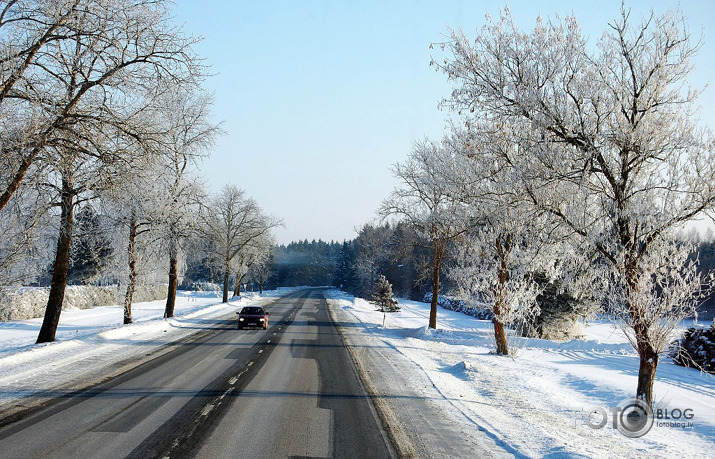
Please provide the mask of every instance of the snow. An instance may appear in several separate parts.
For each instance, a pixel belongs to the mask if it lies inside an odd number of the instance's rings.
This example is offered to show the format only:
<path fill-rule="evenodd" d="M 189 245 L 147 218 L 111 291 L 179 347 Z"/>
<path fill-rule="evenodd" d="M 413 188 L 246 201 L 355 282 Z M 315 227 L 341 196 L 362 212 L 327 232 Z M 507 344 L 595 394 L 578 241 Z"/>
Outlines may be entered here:
<path fill-rule="evenodd" d="M 622 332 L 603 320 L 584 326 L 584 339 L 563 342 L 512 338 L 512 346 L 519 348 L 515 358 L 493 355 L 493 331 L 490 323 L 456 312 L 439 309 L 437 331 L 427 328 L 429 304 L 400 300 L 402 311 L 384 315 L 368 302 L 332 289 L 325 294 L 359 365 L 371 376 L 370 384 L 385 397 L 376 397 L 376 404 L 387 402 L 418 457 L 709 457 L 715 446 L 715 382 L 712 376 L 672 364 L 669 358 L 661 358 L 655 388 L 658 409 L 692 409 L 692 427 L 676 428 L 656 424 L 643 438 L 626 438 L 610 425 L 596 431 L 585 424 L 585 416 L 594 408 L 614 407 L 622 400 L 634 394 L 639 360 Z M 179 292 L 175 318 L 163 320 L 164 301 L 137 303 L 133 308 L 135 323 L 121 326 L 122 310 L 119 306 L 63 311 L 55 343 L 34 345 L 42 319 L 0 323 L 0 410 L 5 415 L 52 397 L 62 396 L 88 382 L 105 379 L 126 369 L 128 364 L 172 349 L 172 343 L 185 336 L 215 326 L 216 320 L 229 317 L 242 305 L 263 303 L 283 294 L 286 290 L 249 295 L 222 305 L 217 294 L 204 292 Z"/>
<path fill-rule="evenodd" d="M 440 403 L 429 403 L 453 422 L 453 429 L 464 432 L 464 455 L 477 443 L 493 454 L 495 446 L 512 456 L 543 457 L 639 457 L 710 457 L 715 446 L 715 381 L 711 375 L 674 365 L 668 358 L 663 357 L 657 371 L 655 387 L 656 410 L 691 409 L 694 418 L 677 420 L 692 422 L 692 427 L 676 428 L 663 425 L 663 418 L 642 438 L 628 438 L 611 427 L 611 417 L 606 427 L 596 430 L 586 426 L 585 417 L 593 408 L 615 407 L 623 400 L 633 396 L 637 384 L 638 358 L 622 331 L 603 320 L 584 326 L 584 339 L 559 342 L 536 339 L 512 338 L 511 345 L 519 347 L 515 358 L 493 355 L 493 330 L 489 321 L 478 320 L 460 313 L 442 309 L 438 310 L 438 331 L 427 328 L 429 304 L 400 300 L 401 312 L 386 315 L 383 327 L 383 314 L 367 301 L 332 290 L 328 295 L 334 308 L 342 310 L 341 322 L 357 322 L 345 329 L 354 344 L 379 349 L 379 353 L 364 352 L 357 354 L 365 368 L 375 367 L 374 376 L 381 373 L 378 354 L 403 369 L 411 368 L 412 374 L 405 378 L 425 388 L 418 392 L 425 399 L 439 398 Z M 426 455 L 436 454 L 427 448 Z"/>

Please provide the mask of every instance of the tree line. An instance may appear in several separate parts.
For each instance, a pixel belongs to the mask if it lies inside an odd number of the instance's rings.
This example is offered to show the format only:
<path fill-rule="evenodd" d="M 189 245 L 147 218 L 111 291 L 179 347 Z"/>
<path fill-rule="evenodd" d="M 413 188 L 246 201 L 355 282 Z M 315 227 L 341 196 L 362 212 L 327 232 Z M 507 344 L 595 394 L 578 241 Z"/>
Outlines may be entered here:
<path fill-rule="evenodd" d="M 335 241 L 327 242 L 320 240 L 294 242 L 273 247 L 271 255 L 269 287 L 314 286 L 333 286 L 361 297 L 370 298 L 380 275 L 385 275 L 391 282 L 396 295 L 406 298 L 420 299 L 424 297 L 426 281 L 423 275 L 426 265 L 425 261 L 428 255 L 419 236 L 404 223 L 391 224 L 369 223 L 362 226 L 354 239 L 340 243 Z"/>

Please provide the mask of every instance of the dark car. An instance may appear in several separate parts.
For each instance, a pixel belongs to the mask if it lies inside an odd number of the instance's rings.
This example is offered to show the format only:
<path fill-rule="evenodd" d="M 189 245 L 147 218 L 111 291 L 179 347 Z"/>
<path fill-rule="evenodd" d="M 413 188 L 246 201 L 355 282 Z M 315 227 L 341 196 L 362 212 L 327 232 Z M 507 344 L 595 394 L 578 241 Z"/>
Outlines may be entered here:
<path fill-rule="evenodd" d="M 255 306 L 247 306 L 242 308 L 238 315 L 238 329 L 242 329 L 245 327 L 261 327 L 265 330 L 268 324 L 268 315 L 271 315 L 265 311 L 263 307 Z"/>

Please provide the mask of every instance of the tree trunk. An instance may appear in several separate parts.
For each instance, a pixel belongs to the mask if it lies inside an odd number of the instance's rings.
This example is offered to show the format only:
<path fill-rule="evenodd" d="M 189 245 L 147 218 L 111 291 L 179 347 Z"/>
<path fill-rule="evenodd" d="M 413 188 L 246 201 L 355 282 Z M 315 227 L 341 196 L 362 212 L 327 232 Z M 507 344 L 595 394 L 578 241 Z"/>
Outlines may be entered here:
<path fill-rule="evenodd" d="M 228 297 L 229 291 L 230 270 L 228 264 L 225 267 L 224 274 L 223 295 L 222 301 L 223 303 L 227 303 L 229 299 Z"/>
<path fill-rule="evenodd" d="M 124 305 L 124 314 L 123 323 L 128 324 L 132 323 L 132 306 L 133 296 L 135 289 L 137 273 L 136 272 L 136 249 L 137 221 L 133 211 L 132 213 L 129 228 L 128 257 L 129 278 L 125 294 Z"/>
<path fill-rule="evenodd" d="M 437 239 L 434 239 L 433 252 L 433 271 L 432 292 L 432 296 L 430 308 L 429 324 L 429 328 L 436 329 L 437 327 L 437 316 L 438 300 L 440 285 L 440 277 L 441 263 L 444 250 L 444 244 Z"/>
<path fill-rule="evenodd" d="M 658 353 L 654 351 L 649 345 L 648 349 L 640 352 L 640 360 L 636 398 L 643 400 L 651 407 L 653 403 L 653 389 L 659 357 Z"/>
<path fill-rule="evenodd" d="M 174 317 L 175 302 L 178 280 L 178 248 L 175 241 L 172 241 L 172 246 L 170 249 L 169 279 L 169 281 L 165 313 L 164 317 L 167 318 Z"/>
<path fill-rule="evenodd" d="M 637 398 L 644 401 L 651 407 L 653 403 L 653 389 L 659 357 L 658 352 L 653 348 L 651 340 L 649 336 L 649 326 L 647 322 L 643 317 L 644 313 L 636 303 L 630 298 L 628 307 L 632 328 L 636 342 L 636 349 L 639 355 L 639 368 L 638 381 L 636 393 Z M 625 275 L 629 291 L 635 293 L 639 292 L 638 277 L 638 264 L 634 257 L 630 257 L 626 260 L 625 269 Z"/>
<path fill-rule="evenodd" d="M 262 296 L 263 293 L 264 285 L 263 283 L 259 283 L 259 291 Z"/>
<path fill-rule="evenodd" d="M 70 180 L 64 177 L 62 181 L 61 204 L 61 218 L 52 278 L 48 301 L 42 326 L 37 339 L 36 343 L 54 342 L 60 316 L 64 297 L 69 266 L 73 225 L 74 198 L 75 194 Z"/>
<path fill-rule="evenodd" d="M 240 276 L 237 273 L 236 278 L 236 282 L 233 294 L 234 297 L 240 297 L 241 293 L 241 287 L 242 277 L 244 276 Z"/>
<path fill-rule="evenodd" d="M 504 324 L 497 318 L 499 307 L 495 306 L 495 311 L 494 309 L 495 316 L 493 319 L 495 340 L 496 348 L 496 353 L 499 355 L 509 355 L 509 349 L 506 336 L 506 328 Z"/>
<path fill-rule="evenodd" d="M 501 236 L 497 237 L 495 246 L 500 262 L 500 267 L 498 273 L 498 286 L 494 296 L 495 297 L 494 308 L 494 318 L 493 318 L 496 352 L 499 355 L 509 355 L 509 350 L 506 333 L 506 329 L 505 325 L 501 319 L 505 307 L 503 294 L 508 275 L 508 269 L 506 259 L 507 255 L 511 248 L 511 237 L 507 236 L 503 243 Z"/>

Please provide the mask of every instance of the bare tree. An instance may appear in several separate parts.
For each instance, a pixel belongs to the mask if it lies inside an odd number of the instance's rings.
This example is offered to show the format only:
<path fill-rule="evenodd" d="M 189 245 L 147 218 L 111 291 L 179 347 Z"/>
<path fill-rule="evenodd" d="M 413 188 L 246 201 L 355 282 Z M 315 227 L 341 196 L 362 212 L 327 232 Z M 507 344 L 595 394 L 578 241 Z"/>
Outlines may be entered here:
<path fill-rule="evenodd" d="M 85 139 L 68 138 L 66 144 L 52 149 L 55 150 L 57 165 L 46 184 L 55 190 L 56 200 L 54 204 L 60 209 L 60 219 L 55 258 L 52 268 L 52 278 L 47 306 L 42 326 L 37 339 L 38 343 L 53 342 L 60 317 L 69 268 L 75 208 L 79 204 L 92 198 L 97 190 L 109 187 L 116 174 L 120 175 L 127 172 L 120 172 L 125 163 L 120 160 L 121 154 L 105 154 L 109 147 L 104 145 L 89 145 Z M 101 150 L 93 151 L 93 147 L 101 147 Z"/>
<path fill-rule="evenodd" d="M 140 276 L 143 254 L 153 241 L 147 237 L 150 233 L 157 232 L 162 205 L 160 201 L 160 181 L 156 179 L 164 168 L 162 163 L 136 170 L 130 175 L 122 179 L 116 186 L 105 192 L 102 198 L 106 213 L 110 215 L 116 226 L 123 229 L 116 235 L 116 239 L 121 239 L 121 248 L 117 246 L 116 251 L 123 250 L 126 257 L 117 257 L 125 265 L 115 266 L 118 271 L 126 271 L 126 286 L 123 297 L 123 324 L 132 323 L 132 305 L 136 289 Z"/>
<path fill-rule="evenodd" d="M 430 241 L 432 253 L 432 296 L 429 323 L 430 328 L 436 329 L 438 300 L 440 288 L 440 276 L 448 243 L 466 232 L 469 227 L 469 219 L 465 213 L 465 208 L 456 191 L 444 177 L 452 167 L 455 155 L 448 142 L 439 143 L 428 140 L 415 143 L 407 162 L 393 166 L 393 173 L 401 182 L 401 187 L 394 190 L 390 198 L 384 201 L 379 212 L 384 217 L 395 215 L 403 218 Z"/>
<path fill-rule="evenodd" d="M 568 272 L 575 261 L 570 245 L 566 243 L 571 233 L 547 212 L 533 206 L 522 186 L 518 169 L 514 167 L 513 156 L 519 153 L 518 145 L 513 144 L 507 128 L 483 121 L 467 130 L 452 126 L 452 135 L 446 139 L 457 156 L 452 167 L 444 177 L 467 207 L 469 216 L 473 223 L 468 234 L 456 244 L 456 264 L 450 271 L 450 276 L 457 281 L 460 291 L 484 307 L 490 307 L 493 313 L 494 334 L 497 354 L 506 355 L 511 353 L 506 330 L 523 324 L 540 314 L 537 299 L 547 285 Z M 574 284 L 571 291 L 577 290 Z"/>
<path fill-rule="evenodd" d="M 216 136 L 221 133 L 220 128 L 209 121 L 210 109 L 213 100 L 204 94 L 179 91 L 166 94 L 161 98 L 157 116 L 167 127 L 162 139 L 162 145 L 164 156 L 164 170 L 158 176 L 163 188 L 159 193 L 163 200 L 159 218 L 163 225 L 163 234 L 169 257 L 169 277 L 165 317 L 173 317 L 179 277 L 178 259 L 183 244 L 195 234 L 199 206 L 204 197 L 202 186 L 191 175 L 190 167 L 205 157 Z"/>
<path fill-rule="evenodd" d="M 260 258 L 251 267 L 248 274 L 258 285 L 260 294 L 262 295 L 266 284 L 271 278 L 275 276 L 275 261 L 273 255 L 272 246 L 269 251 Z"/>
<path fill-rule="evenodd" d="M 262 264 L 269 257 L 272 247 L 276 244 L 270 232 L 269 233 L 256 238 L 247 245 L 238 253 L 236 261 L 234 297 L 239 296 L 244 277 L 256 266 Z"/>
<path fill-rule="evenodd" d="M 676 308 L 659 285 L 663 283 L 686 292 L 698 291 L 700 279 L 689 275 L 687 265 L 667 268 L 668 281 L 649 282 L 651 260 L 660 260 L 673 248 L 668 242 L 678 226 L 711 210 L 715 201 L 715 151 L 710 131 L 699 126 L 692 110 L 698 93 L 685 86 L 691 68 L 690 59 L 699 47 L 691 41 L 683 20 L 669 13 L 659 18 L 652 14 L 637 25 L 624 7 L 620 18 L 609 27 L 592 53 L 574 18 L 550 22 L 539 19 L 532 33 L 521 33 L 507 9 L 496 22 L 490 19 L 472 42 L 461 33 L 453 32 L 450 42 L 443 44 L 453 56 L 438 65 L 456 85 L 448 104 L 459 109 L 472 122 L 486 118 L 507 128 L 520 153 L 512 157 L 520 174 L 524 191 L 535 206 L 552 214 L 598 252 L 604 262 L 596 267 L 607 286 L 608 298 L 620 300 L 615 306 L 622 312 L 640 359 L 637 397 L 653 403 L 653 386 L 660 350 L 658 335 L 694 308 Z"/>
<path fill-rule="evenodd" d="M 234 185 L 226 185 L 214 199 L 209 207 L 205 208 L 205 214 L 203 218 L 202 230 L 210 246 L 210 253 L 214 262 L 223 273 L 223 303 L 228 302 L 230 277 L 236 268 L 235 263 L 238 256 L 244 249 L 257 240 L 269 235 L 271 229 L 283 225 L 280 220 L 264 214 L 254 199 L 245 196 L 245 192 Z"/>

